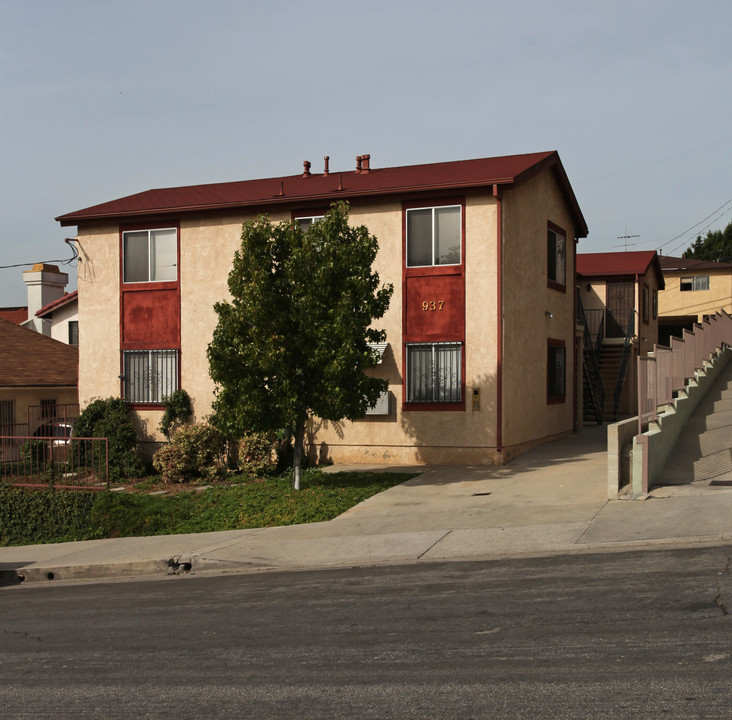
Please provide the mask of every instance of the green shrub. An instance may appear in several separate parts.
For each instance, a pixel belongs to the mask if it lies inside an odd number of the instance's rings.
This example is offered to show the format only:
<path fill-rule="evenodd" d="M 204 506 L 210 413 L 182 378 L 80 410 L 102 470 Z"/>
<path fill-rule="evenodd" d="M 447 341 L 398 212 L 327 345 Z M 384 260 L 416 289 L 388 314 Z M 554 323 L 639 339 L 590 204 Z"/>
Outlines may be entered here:
<path fill-rule="evenodd" d="M 94 399 L 81 413 L 74 425 L 74 437 L 107 437 L 109 441 L 109 454 L 110 480 L 119 481 L 123 479 L 140 477 L 144 472 L 144 467 L 136 451 L 137 437 L 127 404 L 120 398 Z M 95 455 L 102 452 L 101 447 L 95 444 Z"/>
<path fill-rule="evenodd" d="M 160 429 L 169 439 L 172 432 L 178 427 L 188 422 L 192 416 L 192 406 L 190 397 L 185 390 L 179 389 L 164 399 L 164 403 L 165 411 L 162 417 L 160 425 Z"/>
<path fill-rule="evenodd" d="M 102 536 L 91 526 L 90 519 L 92 508 L 101 493 L 86 491 L 63 492 L 58 491 L 18 489 L 0 485 L 0 545 L 15 545 L 84 540 Z"/>
<path fill-rule="evenodd" d="M 156 452 L 153 458 L 153 465 L 157 471 L 161 473 L 164 482 L 182 482 L 200 478 L 213 478 L 222 471 L 222 458 L 224 450 L 224 440 L 219 430 L 208 424 L 192 424 L 181 426 L 173 432 L 170 443 Z"/>
<path fill-rule="evenodd" d="M 276 449 L 277 441 L 275 432 L 252 432 L 246 434 L 238 443 L 238 451 L 237 468 L 249 475 L 271 474 L 276 470 L 278 463 Z"/>

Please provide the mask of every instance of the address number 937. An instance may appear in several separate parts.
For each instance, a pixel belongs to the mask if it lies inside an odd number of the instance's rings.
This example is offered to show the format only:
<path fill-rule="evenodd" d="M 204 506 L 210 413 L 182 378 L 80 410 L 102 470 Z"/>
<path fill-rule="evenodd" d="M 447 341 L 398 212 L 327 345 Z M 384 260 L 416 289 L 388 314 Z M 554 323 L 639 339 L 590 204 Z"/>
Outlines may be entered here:
<path fill-rule="evenodd" d="M 423 311 L 442 311 L 445 301 L 443 300 L 436 300 L 426 301 L 426 300 L 422 302 L 422 307 Z"/>

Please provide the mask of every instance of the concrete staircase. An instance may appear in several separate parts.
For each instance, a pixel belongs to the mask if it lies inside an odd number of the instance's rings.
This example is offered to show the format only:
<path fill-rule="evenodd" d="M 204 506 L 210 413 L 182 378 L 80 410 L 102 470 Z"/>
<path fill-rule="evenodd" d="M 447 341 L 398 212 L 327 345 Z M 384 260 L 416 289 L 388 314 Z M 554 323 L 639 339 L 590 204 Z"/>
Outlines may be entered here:
<path fill-rule="evenodd" d="M 657 483 L 664 485 L 678 485 L 694 483 L 703 485 L 732 486 L 732 363 L 730 363 L 710 389 L 684 427 Z"/>

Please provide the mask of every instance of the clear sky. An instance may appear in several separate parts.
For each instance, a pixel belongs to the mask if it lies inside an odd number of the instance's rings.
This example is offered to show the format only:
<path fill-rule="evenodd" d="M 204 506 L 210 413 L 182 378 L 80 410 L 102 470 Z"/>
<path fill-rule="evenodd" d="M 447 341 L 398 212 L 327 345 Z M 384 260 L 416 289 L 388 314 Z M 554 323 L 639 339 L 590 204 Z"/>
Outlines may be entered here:
<path fill-rule="evenodd" d="M 372 167 L 445 161 L 557 149 L 591 231 L 579 251 L 623 250 L 662 249 L 665 254 L 680 254 L 699 233 L 724 227 L 732 218 L 732 54 L 729 50 L 732 4 L 723 0 L 511 1 L 399 2 L 176 0 L 0 0 L 0 129 L 1 266 L 70 258 L 64 239 L 76 232 L 53 221 L 58 215 L 151 188 L 297 174 L 308 159 L 318 171 L 329 154 L 331 171 L 354 169 L 356 155 L 370 153 Z M 26 267 L 0 269 L 0 306 L 25 305 L 27 295 L 20 275 Z"/>

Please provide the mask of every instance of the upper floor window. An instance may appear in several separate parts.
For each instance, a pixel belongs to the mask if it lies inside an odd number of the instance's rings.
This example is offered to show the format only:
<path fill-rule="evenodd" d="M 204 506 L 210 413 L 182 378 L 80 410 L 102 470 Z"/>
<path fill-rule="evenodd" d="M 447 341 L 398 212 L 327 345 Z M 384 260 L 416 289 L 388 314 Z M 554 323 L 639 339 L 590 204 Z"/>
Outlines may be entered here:
<path fill-rule="evenodd" d="M 447 265 L 457 265 L 461 264 L 462 226 L 461 206 L 457 205 L 436 207 L 408 209 L 406 213 L 406 221 L 407 267 L 417 267 Z"/>
<path fill-rule="evenodd" d="M 79 330 L 78 321 L 68 321 L 68 344 L 77 348 L 79 344 Z"/>
<path fill-rule="evenodd" d="M 123 282 L 128 283 L 177 281 L 177 231 L 174 227 L 163 229 L 127 231 L 123 233 Z"/>
<path fill-rule="evenodd" d="M 299 217 L 295 218 L 295 221 L 304 232 L 307 232 L 311 226 L 314 222 L 323 218 L 323 215 L 317 215 L 319 216 Z"/>
<path fill-rule="evenodd" d="M 547 230 L 547 270 L 548 284 L 564 290 L 566 283 L 566 235 L 562 229 L 549 222 Z"/>
<path fill-rule="evenodd" d="M 695 291 L 710 290 L 710 276 L 700 276 L 681 277 L 680 282 L 680 291 Z"/>

